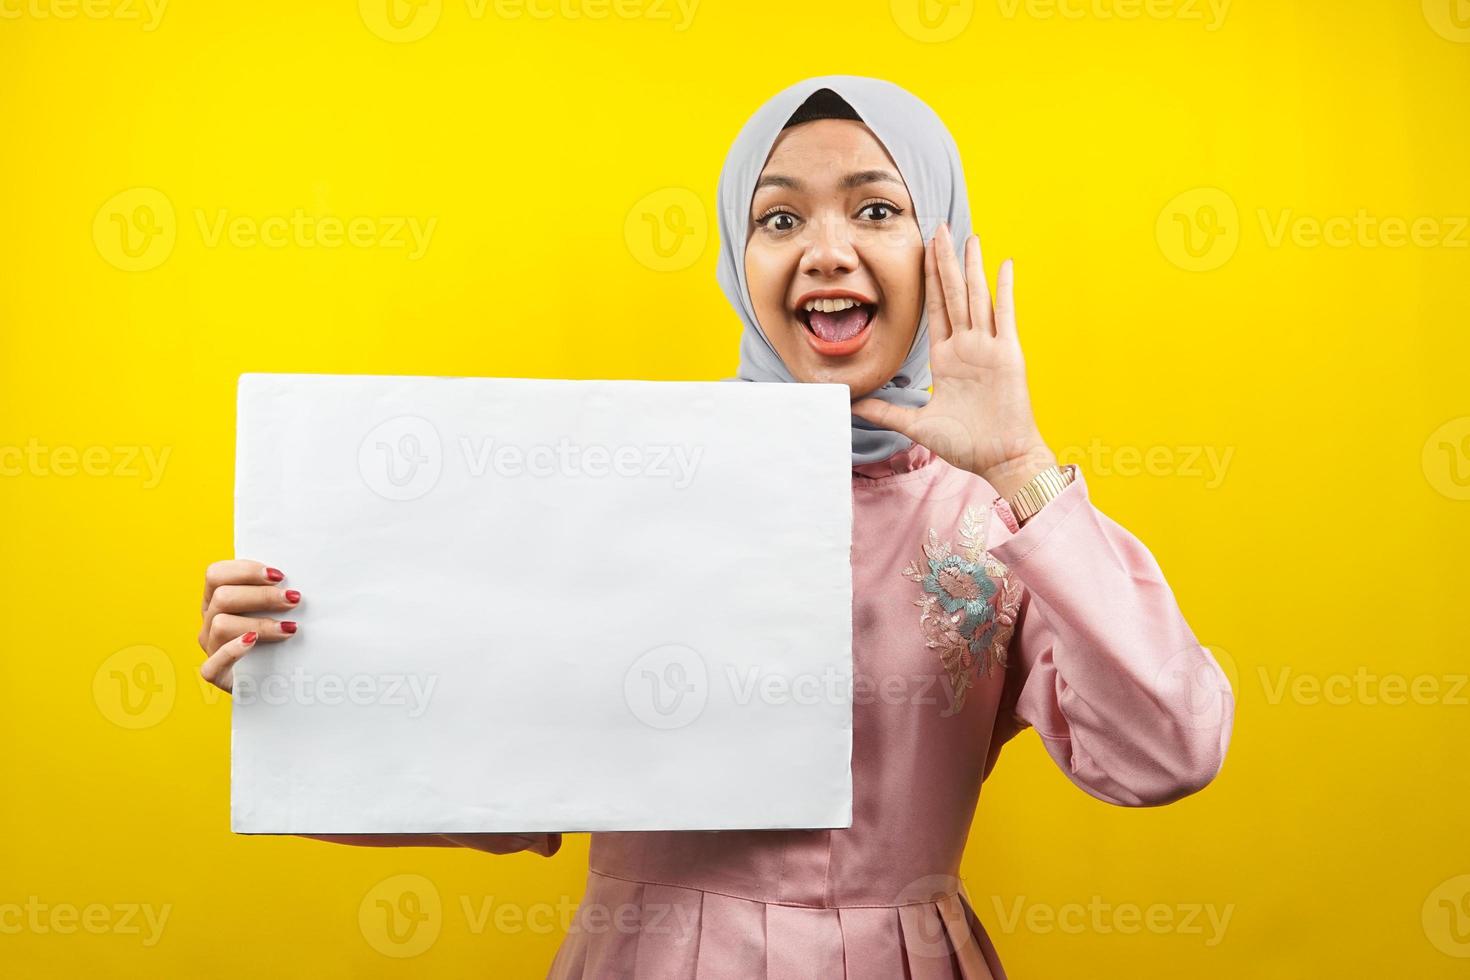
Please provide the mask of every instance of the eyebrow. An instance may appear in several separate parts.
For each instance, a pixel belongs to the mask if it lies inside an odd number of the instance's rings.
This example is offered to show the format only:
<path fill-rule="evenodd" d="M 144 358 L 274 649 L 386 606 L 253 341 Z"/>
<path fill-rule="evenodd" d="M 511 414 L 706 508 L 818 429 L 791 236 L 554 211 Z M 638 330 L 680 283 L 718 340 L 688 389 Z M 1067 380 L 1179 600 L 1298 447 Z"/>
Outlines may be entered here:
<path fill-rule="evenodd" d="M 904 187 L 898 176 L 887 170 L 873 169 L 850 173 L 840 180 L 839 187 L 845 190 L 876 182 L 890 182 Z M 804 188 L 804 184 L 796 178 L 779 174 L 766 174 L 761 177 L 756 186 L 757 191 L 764 187 L 779 187 L 801 192 Z"/>

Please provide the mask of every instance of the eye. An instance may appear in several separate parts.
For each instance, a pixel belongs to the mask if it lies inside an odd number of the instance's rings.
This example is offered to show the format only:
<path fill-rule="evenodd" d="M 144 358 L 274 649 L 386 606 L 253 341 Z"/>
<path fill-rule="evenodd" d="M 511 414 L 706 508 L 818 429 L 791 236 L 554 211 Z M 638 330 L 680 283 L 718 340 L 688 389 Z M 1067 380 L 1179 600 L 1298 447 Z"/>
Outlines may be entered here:
<path fill-rule="evenodd" d="M 790 231 L 795 227 L 796 215 L 788 210 L 780 208 L 773 208 L 755 220 L 755 225 L 764 230 L 782 232 Z M 785 219 L 785 223 L 778 223 L 776 227 L 772 227 L 772 222 L 778 222 L 779 219 Z"/>
<path fill-rule="evenodd" d="M 904 213 L 902 208 L 885 201 L 875 201 L 863 205 L 859 213 L 863 214 L 873 211 L 885 212 L 870 220 L 877 222 L 886 221 Z"/>

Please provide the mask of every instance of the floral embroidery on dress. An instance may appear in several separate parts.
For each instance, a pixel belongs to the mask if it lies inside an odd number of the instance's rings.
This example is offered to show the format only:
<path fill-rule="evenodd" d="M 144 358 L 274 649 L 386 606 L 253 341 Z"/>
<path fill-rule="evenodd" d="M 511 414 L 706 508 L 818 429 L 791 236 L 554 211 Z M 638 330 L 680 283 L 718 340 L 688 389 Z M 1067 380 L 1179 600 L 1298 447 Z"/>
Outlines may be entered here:
<path fill-rule="evenodd" d="M 921 608 L 920 623 L 927 647 L 938 650 L 941 662 L 950 678 L 955 703 L 946 715 L 957 713 L 963 706 L 967 690 L 996 664 L 1004 668 L 1023 589 L 1005 565 L 985 551 L 986 522 L 966 507 L 959 531 L 961 549 L 956 552 L 930 527 L 923 550 L 926 559 L 911 561 L 902 574 L 923 586 L 920 598 L 913 601 Z"/>

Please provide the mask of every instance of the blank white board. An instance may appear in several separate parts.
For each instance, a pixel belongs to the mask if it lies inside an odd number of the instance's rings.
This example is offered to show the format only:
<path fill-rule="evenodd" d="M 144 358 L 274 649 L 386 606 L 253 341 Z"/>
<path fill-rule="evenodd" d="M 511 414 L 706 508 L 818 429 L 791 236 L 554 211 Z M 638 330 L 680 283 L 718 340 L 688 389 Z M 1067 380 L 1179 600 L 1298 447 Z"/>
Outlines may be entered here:
<path fill-rule="evenodd" d="M 249 374 L 238 385 L 235 553 L 281 568 L 303 596 L 295 638 L 259 645 L 236 666 L 232 713 L 232 828 L 241 833 L 438 833 L 847 827 L 851 824 L 851 481 L 849 391 L 842 385 Z"/>

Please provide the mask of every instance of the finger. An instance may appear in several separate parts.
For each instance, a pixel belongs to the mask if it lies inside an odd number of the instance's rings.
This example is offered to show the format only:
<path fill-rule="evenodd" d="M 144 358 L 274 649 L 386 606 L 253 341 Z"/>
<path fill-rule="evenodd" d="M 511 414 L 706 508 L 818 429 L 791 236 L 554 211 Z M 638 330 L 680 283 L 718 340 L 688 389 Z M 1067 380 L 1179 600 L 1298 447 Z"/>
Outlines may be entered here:
<path fill-rule="evenodd" d="M 508 854 L 527 850 L 528 846 L 540 843 L 541 834 L 489 833 L 473 833 L 471 834 L 444 834 L 439 836 L 455 845 L 495 854 Z"/>
<path fill-rule="evenodd" d="M 956 333 L 972 328 L 962 270 L 955 252 L 948 225 L 944 222 L 936 236 L 937 246 L 936 257 L 945 305 L 952 331 Z"/>
<path fill-rule="evenodd" d="M 996 335 L 1016 338 L 1017 332 L 1013 291 L 1014 287 L 1014 272 L 1012 260 L 1008 258 L 1002 264 L 999 270 L 995 313 Z"/>
<path fill-rule="evenodd" d="M 285 576 L 281 571 L 257 561 L 236 559 L 215 562 L 207 567 L 204 593 L 201 610 L 206 609 L 216 589 L 224 585 L 247 584 L 269 584 L 282 582 Z"/>
<path fill-rule="evenodd" d="M 227 692 L 232 690 L 233 666 L 256 645 L 259 635 L 255 632 L 247 632 L 224 644 L 201 664 L 200 675 L 207 682 Z"/>
<path fill-rule="evenodd" d="M 283 589 L 272 586 L 244 585 L 228 585 L 217 588 L 205 612 L 206 620 L 219 613 L 244 613 L 262 611 L 281 611 L 296 608 L 302 600 L 302 593 L 294 589 Z"/>
<path fill-rule="evenodd" d="M 877 398 L 865 398 L 853 403 L 850 410 L 853 414 L 881 428 L 887 429 L 907 435 L 916 421 L 919 413 L 918 409 L 912 407 L 892 404 Z"/>
<path fill-rule="evenodd" d="M 248 632 L 257 632 L 259 642 L 280 642 L 297 633 L 297 623 L 293 621 L 278 621 L 262 617 L 251 617 L 228 614 L 220 614 L 213 618 L 208 627 L 201 631 L 201 645 L 210 655 L 232 640 Z"/>
<path fill-rule="evenodd" d="M 973 234 L 966 239 L 965 256 L 965 276 L 968 286 L 967 295 L 970 319 L 975 328 L 990 336 L 995 334 L 994 318 L 990 292 L 984 269 L 982 251 L 978 236 Z"/>
<path fill-rule="evenodd" d="M 256 585 L 223 585 L 216 589 L 203 614 L 200 634 L 202 638 L 201 645 L 207 650 L 212 648 L 208 645 L 214 621 L 219 616 L 255 613 L 284 611 L 297 608 L 302 599 L 302 594 L 298 590 Z M 237 630 L 236 635 L 245 630 Z"/>
<path fill-rule="evenodd" d="M 937 270 L 936 251 L 936 239 L 932 239 L 926 243 L 924 261 L 925 287 L 925 301 L 929 319 L 931 345 L 947 339 L 952 335 L 952 328 L 943 302 L 942 289 Z"/>

